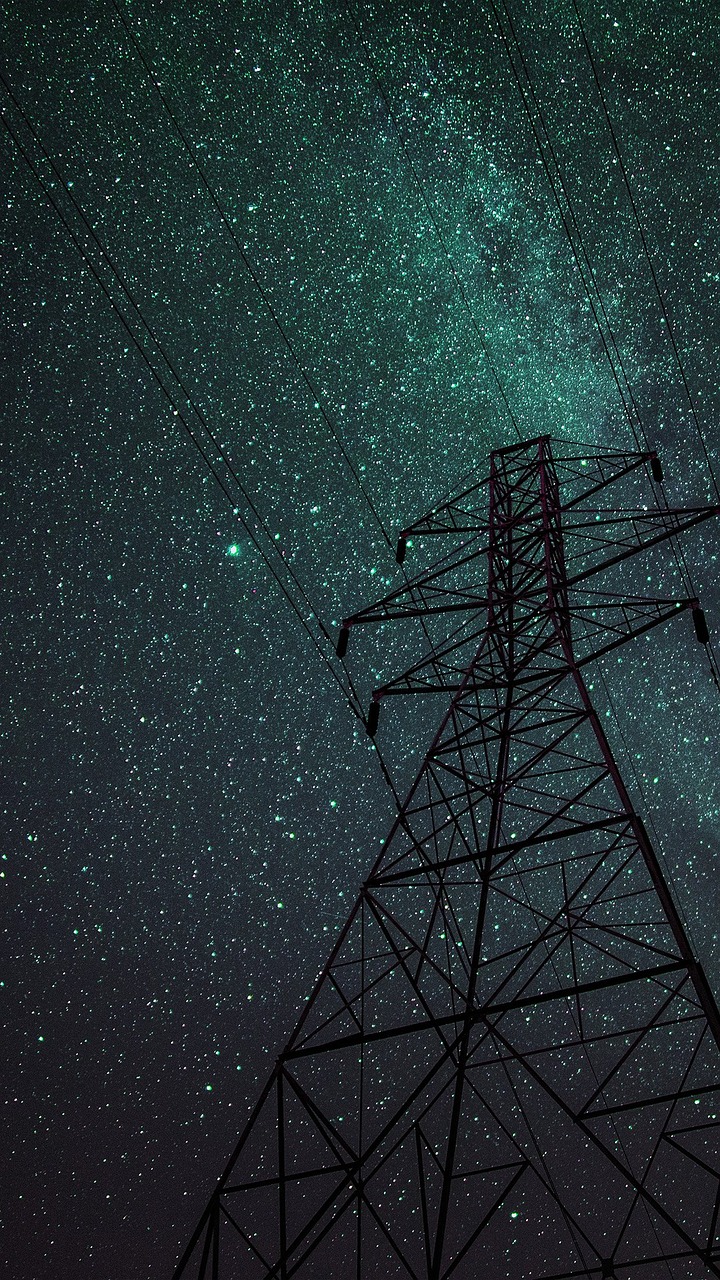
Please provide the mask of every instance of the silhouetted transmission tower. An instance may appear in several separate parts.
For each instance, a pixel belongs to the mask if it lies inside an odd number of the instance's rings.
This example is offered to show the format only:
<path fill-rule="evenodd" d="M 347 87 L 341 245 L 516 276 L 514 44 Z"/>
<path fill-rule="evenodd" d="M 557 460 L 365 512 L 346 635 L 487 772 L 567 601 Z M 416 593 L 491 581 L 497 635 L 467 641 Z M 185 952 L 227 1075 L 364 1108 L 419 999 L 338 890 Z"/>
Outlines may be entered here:
<path fill-rule="evenodd" d="M 426 659 L 376 691 L 367 729 L 376 732 L 380 703 L 393 694 L 448 693 L 450 703 L 422 767 L 289 1041 L 284 1048 L 175 1273 L 223 1280 L 415 1277 L 424 1280 L 566 1280 L 572 1277 L 654 1280 L 720 1276 L 720 1017 L 643 824 L 626 790 L 583 676 L 585 665 L 689 607 L 699 641 L 708 643 L 704 616 L 696 599 L 648 599 L 630 590 L 645 583 L 648 566 L 633 559 L 714 514 L 718 507 L 676 511 L 643 496 L 643 485 L 663 478 L 656 455 L 610 453 L 553 460 L 548 437 L 492 453 L 490 476 L 404 531 L 398 547 L 441 534 L 450 550 L 428 570 L 344 623 L 339 652 L 356 626 L 420 615 L 428 629 L 450 614 L 453 631 Z M 625 488 L 639 501 L 619 511 L 612 500 Z M 624 596 L 606 589 L 620 564 Z"/>

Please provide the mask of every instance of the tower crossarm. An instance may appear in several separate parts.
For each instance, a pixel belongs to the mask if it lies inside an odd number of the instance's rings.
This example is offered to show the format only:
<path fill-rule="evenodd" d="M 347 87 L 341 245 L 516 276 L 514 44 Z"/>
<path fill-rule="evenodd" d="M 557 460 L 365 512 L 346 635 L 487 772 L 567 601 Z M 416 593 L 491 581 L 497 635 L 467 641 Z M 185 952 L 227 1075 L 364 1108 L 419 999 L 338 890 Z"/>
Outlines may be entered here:
<path fill-rule="evenodd" d="M 557 464 L 562 479 L 562 473 L 573 476 L 581 481 L 583 486 L 580 493 L 562 500 L 561 507 L 563 514 L 588 501 L 617 481 L 623 480 L 634 472 L 650 466 L 653 479 L 657 484 L 662 479 L 662 471 L 655 450 L 631 454 L 617 454 L 609 451 L 588 459 L 588 456 L 566 458 Z M 584 478 L 589 468 L 596 473 L 596 477 L 586 488 Z"/>
<path fill-rule="evenodd" d="M 360 625 L 387 621 L 394 618 L 419 617 L 434 613 L 474 610 L 482 609 L 486 603 L 486 587 L 483 581 L 474 582 L 467 577 L 468 566 L 477 561 L 481 567 L 480 574 L 484 573 L 484 565 L 487 554 L 487 545 L 475 546 L 459 555 L 447 556 L 424 573 L 419 574 L 378 600 L 344 619 L 341 632 L 347 636 L 350 628 Z"/>
<path fill-rule="evenodd" d="M 660 625 L 670 621 L 688 609 L 694 610 L 698 608 L 698 600 L 689 598 L 668 600 L 642 599 L 638 598 L 620 602 L 580 604 L 573 601 L 568 610 L 573 634 L 573 644 L 577 665 L 581 667 L 600 658 Z"/>
<path fill-rule="evenodd" d="M 404 528 L 399 536 L 400 556 L 401 562 L 413 540 L 438 535 L 478 533 L 489 534 L 490 528 L 486 513 L 490 477 L 487 477 L 463 490 Z M 653 466 L 656 479 L 660 474 L 657 454 L 653 451 L 629 454 L 607 451 L 594 456 L 583 454 L 562 459 L 562 470 L 582 483 L 582 491 L 565 501 L 562 509 L 566 512 L 598 495 L 613 483 L 648 465 Z"/>
<path fill-rule="evenodd" d="M 406 618 L 421 618 L 457 612 L 475 612 L 487 606 L 485 593 L 471 589 L 456 589 L 436 587 L 422 589 L 423 599 L 418 600 L 411 597 L 406 600 L 399 598 L 380 603 L 347 619 L 344 627 L 383 622 Z"/>
<path fill-rule="evenodd" d="M 697 609 L 698 603 L 696 599 L 668 600 L 632 598 L 625 601 L 596 600 L 586 604 L 574 603 L 568 608 L 578 666 L 583 666 L 598 659 L 690 609 Z M 427 657 L 373 691 L 373 700 L 393 696 L 459 692 L 465 680 L 468 648 L 473 644 L 477 645 L 486 633 L 484 620 L 480 627 L 472 630 L 463 629 L 462 634 L 437 648 Z M 498 677 L 494 672 L 483 677 L 476 667 L 474 678 L 476 687 L 487 689 L 498 687 Z M 535 664 L 531 673 L 516 672 L 517 683 L 536 683 L 540 677 Z"/>
<path fill-rule="evenodd" d="M 605 550 L 609 545 L 615 548 L 612 554 L 576 572 L 572 572 L 572 563 L 582 554 L 578 550 L 568 560 L 568 575 L 565 587 L 571 588 L 643 551 L 657 546 L 720 514 L 720 506 L 714 505 L 700 508 L 621 514 L 569 526 L 563 531 L 567 536 L 585 539 L 586 545 L 583 554 L 587 555 L 598 549 Z M 591 531 L 613 527 L 619 528 L 615 538 L 603 537 Z M 629 533 L 622 533 L 622 525 L 628 526 Z"/>

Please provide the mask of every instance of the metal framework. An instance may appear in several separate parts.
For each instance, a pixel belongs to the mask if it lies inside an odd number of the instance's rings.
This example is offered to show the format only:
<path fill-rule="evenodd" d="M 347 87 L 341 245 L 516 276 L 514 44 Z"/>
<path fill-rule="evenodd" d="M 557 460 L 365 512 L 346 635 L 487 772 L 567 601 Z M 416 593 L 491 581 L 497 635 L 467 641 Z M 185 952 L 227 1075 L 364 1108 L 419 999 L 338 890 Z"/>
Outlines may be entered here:
<path fill-rule="evenodd" d="M 676 512 L 663 504 L 656 456 L 610 453 L 554 460 L 548 437 L 492 453 L 490 476 L 402 533 L 398 560 L 416 540 L 444 535 L 451 549 L 433 566 L 343 624 L 339 653 L 356 627 L 406 616 L 454 627 L 424 659 L 374 692 L 367 730 L 377 732 L 380 705 L 392 694 L 446 695 L 440 728 L 318 982 L 259 1099 L 174 1275 L 201 1279 L 414 1277 L 422 1280 L 569 1280 L 570 1276 L 649 1280 L 720 1276 L 720 1016 L 641 819 L 623 782 L 583 675 L 586 664 L 689 607 L 699 641 L 708 642 L 704 617 L 695 598 L 650 599 L 606 590 L 612 570 L 633 587 L 633 558 L 709 517 L 718 507 Z M 651 484 L 657 497 L 620 511 L 613 498 L 624 486 L 636 494 Z"/>

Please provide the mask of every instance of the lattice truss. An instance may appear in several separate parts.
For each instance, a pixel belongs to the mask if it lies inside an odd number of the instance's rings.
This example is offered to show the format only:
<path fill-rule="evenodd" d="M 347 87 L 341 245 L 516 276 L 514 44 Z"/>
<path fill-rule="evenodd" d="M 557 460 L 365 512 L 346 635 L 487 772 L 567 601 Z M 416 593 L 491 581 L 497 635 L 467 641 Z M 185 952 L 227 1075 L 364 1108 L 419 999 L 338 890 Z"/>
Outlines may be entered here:
<path fill-rule="evenodd" d="M 551 1280 L 602 1276 L 625 1280 L 720 1276 L 720 1017 L 706 978 L 691 949 L 642 819 L 634 810 L 584 680 L 583 665 L 690 607 L 699 641 L 708 640 L 704 617 L 693 597 L 652 600 L 604 592 L 601 574 L 714 514 L 718 509 L 671 511 L 662 500 L 660 465 L 654 455 L 603 454 L 554 462 L 547 437 L 492 454 L 491 476 L 404 531 L 397 551 L 441 533 L 452 548 L 434 565 L 344 624 L 339 649 L 343 654 L 352 628 L 401 616 L 443 617 L 452 628 L 425 659 L 375 691 L 368 727 L 375 733 L 381 702 L 392 693 L 444 692 L 441 727 L 295 1030 L 283 1051 L 176 1272 L 204 1277 L 414 1277 L 418 1280 Z M 646 482 L 651 472 L 658 502 L 620 511 L 611 502 L 628 476 Z"/>

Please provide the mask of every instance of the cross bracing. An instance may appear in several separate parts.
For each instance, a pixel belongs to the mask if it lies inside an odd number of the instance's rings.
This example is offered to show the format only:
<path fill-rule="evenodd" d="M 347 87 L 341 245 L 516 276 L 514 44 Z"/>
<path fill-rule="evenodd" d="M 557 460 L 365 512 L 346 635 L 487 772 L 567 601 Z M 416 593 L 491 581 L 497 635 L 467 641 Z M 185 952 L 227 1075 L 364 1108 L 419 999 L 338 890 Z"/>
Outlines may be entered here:
<path fill-rule="evenodd" d="M 614 486 L 659 470 L 653 456 L 608 454 L 555 461 L 547 437 L 493 453 L 489 478 L 404 531 L 401 542 L 441 532 L 455 547 L 393 594 L 346 620 L 342 651 L 354 627 L 402 617 L 446 618 L 451 628 L 424 659 L 375 691 L 368 729 L 376 733 L 382 701 L 389 693 L 444 693 L 439 728 L 305 1009 L 281 1054 L 175 1274 L 243 1278 L 411 1276 L 420 1279 L 550 1280 L 602 1276 L 623 1280 L 720 1276 L 720 1016 L 705 974 L 691 946 L 643 821 L 625 787 L 583 673 L 587 663 L 691 609 L 697 639 L 705 643 L 706 623 L 696 598 L 643 598 L 627 563 L 712 515 L 718 508 L 684 511 L 613 507 Z M 618 593 L 618 571 L 632 589 Z"/>

